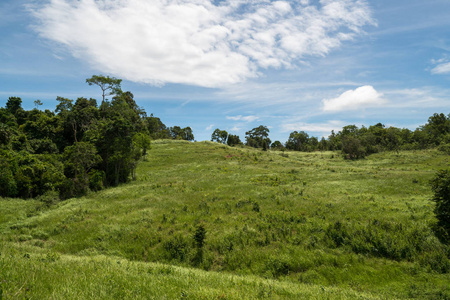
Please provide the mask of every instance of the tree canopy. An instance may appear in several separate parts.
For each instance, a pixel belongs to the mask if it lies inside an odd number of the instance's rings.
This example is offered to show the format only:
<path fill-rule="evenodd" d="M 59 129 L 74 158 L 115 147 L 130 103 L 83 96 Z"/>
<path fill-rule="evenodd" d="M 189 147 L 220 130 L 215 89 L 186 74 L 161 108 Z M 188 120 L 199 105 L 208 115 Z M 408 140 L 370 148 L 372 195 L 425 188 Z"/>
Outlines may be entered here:
<path fill-rule="evenodd" d="M 167 128 L 157 117 L 147 117 L 145 111 L 137 105 L 132 93 L 120 91 L 121 79 L 95 75 L 86 80 L 88 84 L 101 86 L 103 103 L 99 108 L 96 100 L 82 97 L 75 100 L 57 96 L 57 104 L 54 112 L 49 110 L 42 111 L 38 109 L 43 103 L 39 100 L 35 100 L 36 108 L 28 111 L 22 109 L 22 100 L 18 97 L 11 97 L 7 100 L 5 108 L 0 108 L 0 166 L 2 170 L 0 177 L 0 196 L 31 198 L 50 192 L 58 192 L 61 198 L 83 195 L 92 190 L 96 191 L 109 186 L 114 186 L 134 178 L 134 173 L 138 162 L 150 148 L 150 140 L 157 138 L 172 138 L 193 140 L 194 136 L 191 127 L 182 128 L 178 126 Z M 105 97 L 113 95 L 111 101 L 106 101 Z"/>

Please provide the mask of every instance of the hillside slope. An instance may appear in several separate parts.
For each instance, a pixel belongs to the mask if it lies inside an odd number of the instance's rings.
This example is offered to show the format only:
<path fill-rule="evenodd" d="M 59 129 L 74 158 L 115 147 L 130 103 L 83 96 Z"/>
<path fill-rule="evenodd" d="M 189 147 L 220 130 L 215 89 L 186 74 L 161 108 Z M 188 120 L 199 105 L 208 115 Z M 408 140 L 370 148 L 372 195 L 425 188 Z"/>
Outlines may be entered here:
<path fill-rule="evenodd" d="M 173 141 L 154 142 L 147 159 L 138 166 L 136 181 L 77 199 L 71 199 L 49 207 L 36 200 L 1 199 L 0 206 L 1 255 L 0 260 L 0 290 L 7 299 L 29 295 L 33 298 L 148 298 L 177 297 L 233 299 L 252 298 L 352 298 L 356 297 L 441 298 L 450 297 L 449 249 L 435 238 L 429 226 L 434 220 L 428 182 L 437 169 L 448 166 L 448 157 L 436 151 L 424 151 L 376 154 L 360 161 L 345 161 L 334 153 L 265 152 L 247 148 L 233 148 L 209 142 L 194 143 Z"/>

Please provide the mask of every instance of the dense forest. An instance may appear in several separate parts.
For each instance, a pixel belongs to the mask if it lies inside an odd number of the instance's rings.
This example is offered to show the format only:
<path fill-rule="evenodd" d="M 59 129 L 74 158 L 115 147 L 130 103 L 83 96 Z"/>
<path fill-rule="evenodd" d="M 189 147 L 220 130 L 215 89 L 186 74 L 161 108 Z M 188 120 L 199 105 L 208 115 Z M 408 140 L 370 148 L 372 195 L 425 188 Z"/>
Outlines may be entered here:
<path fill-rule="evenodd" d="M 43 103 L 39 100 L 35 101 L 36 108 L 28 111 L 22 108 L 22 100 L 18 97 L 9 97 L 5 107 L 0 107 L 0 167 L 2 171 L 0 175 L 0 196 L 30 198 L 40 196 L 45 201 L 53 201 L 86 194 L 89 190 L 96 191 L 108 186 L 114 186 L 132 179 L 139 159 L 145 156 L 150 146 L 150 139 L 163 138 L 193 140 L 194 136 L 190 127 L 183 128 L 176 126 L 168 128 L 157 118 L 152 115 L 147 116 L 144 110 L 137 105 L 131 92 L 122 92 L 119 79 L 95 75 L 85 81 L 89 84 L 99 86 L 102 91 L 102 100 L 99 106 L 95 99 L 79 98 L 75 101 L 61 97 L 57 98 L 58 103 L 54 111 L 37 109 Z M 110 101 L 105 97 L 112 96 Z"/>

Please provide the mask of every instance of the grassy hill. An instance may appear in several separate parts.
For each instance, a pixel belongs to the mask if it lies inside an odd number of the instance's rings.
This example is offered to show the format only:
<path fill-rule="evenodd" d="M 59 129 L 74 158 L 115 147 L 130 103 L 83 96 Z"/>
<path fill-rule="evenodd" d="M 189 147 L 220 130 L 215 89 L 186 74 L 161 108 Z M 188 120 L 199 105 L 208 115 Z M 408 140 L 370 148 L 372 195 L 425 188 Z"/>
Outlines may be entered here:
<path fill-rule="evenodd" d="M 81 299 L 149 299 L 255 299 L 314 298 L 335 299 L 358 298 L 419 298 L 450 299 L 450 250 L 437 240 L 430 229 L 434 220 L 429 181 L 438 169 L 449 167 L 449 157 L 434 150 L 375 154 L 363 160 L 347 161 L 332 152 L 305 153 L 268 151 L 230 147 L 208 142 L 156 141 L 147 159 L 138 166 L 136 181 L 87 196 L 54 204 L 51 194 L 36 200 L 0 199 L 0 294 L 6 299 L 24 298 Z"/>

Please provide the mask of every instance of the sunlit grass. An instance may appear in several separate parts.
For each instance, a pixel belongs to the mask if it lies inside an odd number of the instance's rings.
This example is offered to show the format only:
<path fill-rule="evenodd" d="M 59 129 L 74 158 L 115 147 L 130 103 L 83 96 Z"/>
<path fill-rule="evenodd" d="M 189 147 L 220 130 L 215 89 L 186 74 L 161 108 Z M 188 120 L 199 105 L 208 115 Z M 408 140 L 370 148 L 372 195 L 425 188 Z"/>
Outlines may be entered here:
<path fill-rule="evenodd" d="M 87 297 L 95 286 L 105 286 L 105 281 L 84 282 L 76 273 L 90 272 L 97 277 L 113 276 L 130 290 L 131 294 L 109 290 L 91 294 L 91 298 L 125 297 L 146 298 L 156 294 L 169 299 L 180 298 L 184 292 L 192 298 L 215 298 L 230 299 L 267 297 L 296 299 L 300 296 L 316 298 L 340 298 L 367 297 L 363 293 L 390 298 L 394 297 L 443 298 L 450 296 L 448 248 L 435 239 L 430 227 L 434 220 L 429 182 L 437 169 L 448 167 L 448 157 L 434 150 L 374 154 L 363 160 L 349 161 L 332 152 L 301 153 L 235 148 L 208 142 L 155 141 L 146 159 L 138 167 L 136 181 L 76 199 L 71 199 L 48 208 L 34 200 L 0 199 L 0 223 L 3 265 L 19 275 L 27 267 L 47 273 L 48 264 L 42 265 L 39 257 L 54 252 L 60 257 L 49 269 L 48 274 L 65 274 L 77 283 L 72 288 L 53 290 L 55 298 Z M 205 246 L 200 250 L 195 247 L 192 236 L 200 223 L 206 230 Z M 176 270 L 169 277 L 154 273 L 139 274 L 138 270 L 155 266 Z M 29 260 L 4 259 L 6 254 L 15 251 L 32 256 Z M 2 287 L 12 297 L 13 290 L 20 288 L 20 283 L 9 282 Z M 191 272 L 197 286 L 181 276 L 181 272 Z M 91 271 L 91 260 L 101 260 L 100 268 Z M 239 278 L 241 287 L 233 290 L 231 278 Z M 157 279 L 160 284 L 143 287 L 145 282 Z M 259 284 L 276 286 L 272 289 L 257 290 Z M 58 285 L 64 286 L 67 279 L 57 278 Z M 35 277 L 33 285 L 39 285 L 40 277 Z M 40 294 L 29 292 L 36 298 Z M 162 264 L 180 266 L 174 268 Z"/>

